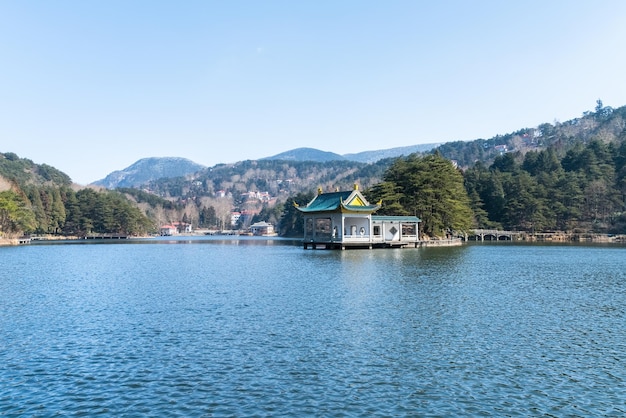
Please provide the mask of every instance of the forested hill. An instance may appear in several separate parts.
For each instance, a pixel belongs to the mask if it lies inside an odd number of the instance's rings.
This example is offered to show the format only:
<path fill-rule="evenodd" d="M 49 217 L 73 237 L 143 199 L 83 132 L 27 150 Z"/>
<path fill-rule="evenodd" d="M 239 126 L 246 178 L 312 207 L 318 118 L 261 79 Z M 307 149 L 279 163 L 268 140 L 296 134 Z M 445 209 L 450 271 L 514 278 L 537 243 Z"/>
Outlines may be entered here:
<path fill-rule="evenodd" d="M 88 188 L 76 190 L 72 184 L 70 177 L 55 168 L 45 164 L 36 164 L 13 153 L 0 154 L 0 237 L 11 238 L 24 233 L 55 234 L 70 236 L 84 236 L 90 234 L 112 233 L 128 235 L 142 235 L 154 229 L 154 225 L 135 204 L 120 193 L 112 191 L 98 191 Z"/>
<path fill-rule="evenodd" d="M 263 158 L 260 160 L 271 160 L 294 161 L 314 161 L 318 162 L 339 161 L 346 159 L 341 155 L 312 148 L 299 148 L 291 150 L 269 157 Z"/>
<path fill-rule="evenodd" d="M 294 166 L 303 163 L 324 163 L 335 164 L 339 168 L 343 167 L 342 162 L 376 163 L 382 160 L 390 161 L 395 158 L 416 153 L 425 154 L 436 151 L 444 157 L 454 161 L 463 169 L 469 168 L 478 162 L 489 164 L 499 155 L 509 152 L 519 152 L 524 153 L 530 150 L 538 150 L 553 146 L 559 149 L 561 153 L 565 152 L 577 142 L 598 138 L 606 142 L 618 140 L 624 121 L 624 108 L 612 109 L 599 103 L 594 112 L 585 112 L 581 117 L 561 123 L 545 123 L 533 128 L 524 128 L 514 132 L 496 136 L 492 138 L 450 142 L 442 144 L 425 144 L 342 155 L 310 148 L 298 148 L 258 160 L 262 167 L 265 161 L 281 161 Z M 214 167 L 207 168 L 183 158 L 145 158 L 124 169 L 109 174 L 106 178 L 92 183 L 111 189 L 117 188 L 140 187 L 160 179 L 158 183 L 163 184 L 171 179 L 177 185 L 182 181 L 177 177 L 195 176 L 201 179 L 206 177 L 211 178 L 213 173 L 222 172 L 226 168 L 236 172 L 243 164 L 220 164 Z M 158 185 L 157 189 L 167 189 L 170 187 Z"/>
<path fill-rule="evenodd" d="M 472 202 L 476 226 L 484 228 L 500 228 L 533 232 L 554 231 L 626 234 L 626 141 L 625 132 L 621 132 L 620 139 L 614 142 L 604 142 L 597 137 L 585 143 L 581 141 L 560 156 L 560 148 L 555 144 L 543 150 L 520 153 L 508 153 L 496 158 L 489 168 L 480 163 L 464 171 L 465 187 Z"/>
<path fill-rule="evenodd" d="M 382 160 L 375 164 L 368 164 L 349 161 L 331 161 L 325 162 L 269 160 L 247 160 L 232 164 L 221 164 L 198 173 L 192 179 L 184 178 L 166 178 L 153 181 L 145 185 L 150 191 L 163 197 L 184 199 L 201 196 L 213 196 L 218 193 L 232 196 L 237 200 L 243 195 L 252 192 L 266 192 L 273 197 L 318 188 L 328 189 L 352 187 L 355 182 L 366 187 L 378 181 L 391 160 Z"/>
<path fill-rule="evenodd" d="M 439 146 L 435 150 L 445 157 L 456 162 L 461 168 L 468 168 L 479 162 L 489 165 L 499 155 L 510 152 L 519 152 L 523 154 L 530 150 L 540 150 L 552 147 L 559 156 L 563 156 L 570 149 L 580 144 L 585 144 L 594 139 L 607 143 L 624 140 L 626 118 L 626 106 L 618 108 L 605 107 L 599 99 L 594 111 L 585 111 L 581 117 L 563 122 L 545 123 L 533 128 L 524 128 L 512 133 L 496 136 L 489 139 L 478 139 L 471 141 L 462 141 L 448 142 Z"/>
<path fill-rule="evenodd" d="M 0 177 L 5 178 L 5 185 L 7 181 L 18 188 L 29 184 L 37 186 L 49 185 L 54 186 L 70 186 L 72 183 L 71 178 L 66 174 L 53 167 L 46 164 L 35 164 L 32 160 L 21 158 L 13 153 L 8 152 L 6 153 L 0 153 Z"/>
<path fill-rule="evenodd" d="M 389 158 L 377 160 L 374 164 L 360 163 L 332 153 L 323 153 L 324 162 L 316 161 L 322 151 L 304 148 L 285 154 L 282 160 L 279 155 L 256 161 L 243 161 L 233 164 L 222 164 L 202 170 L 189 178 L 164 178 L 150 182 L 146 187 L 162 197 L 185 199 L 192 196 L 209 196 L 219 191 L 236 196 L 249 192 L 264 191 L 276 197 L 279 191 L 297 192 L 314 190 L 318 187 L 343 187 L 351 182 L 360 182 L 363 188 L 378 181 L 382 173 L 399 155 Z M 429 148 L 424 153 L 437 152 L 444 157 L 454 161 L 461 169 L 469 169 L 479 162 L 488 167 L 499 156 L 509 153 L 523 155 L 530 151 L 539 151 L 552 147 L 559 158 L 578 144 L 585 144 L 594 138 L 606 143 L 622 140 L 626 117 L 626 107 L 614 109 L 597 104 L 595 112 L 586 112 L 579 118 L 561 123 L 544 123 L 535 128 L 525 128 L 515 132 L 486 139 L 452 142 L 439 145 L 433 150 Z M 410 154 L 408 147 L 405 156 Z"/>

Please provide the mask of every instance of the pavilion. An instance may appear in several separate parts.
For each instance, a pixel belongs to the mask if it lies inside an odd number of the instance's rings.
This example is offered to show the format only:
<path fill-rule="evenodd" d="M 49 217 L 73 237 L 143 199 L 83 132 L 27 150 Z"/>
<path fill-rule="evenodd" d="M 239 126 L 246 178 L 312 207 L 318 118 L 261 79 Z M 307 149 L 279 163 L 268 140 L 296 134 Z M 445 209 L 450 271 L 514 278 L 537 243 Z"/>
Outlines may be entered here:
<path fill-rule="evenodd" d="M 318 194 L 304 207 L 295 206 L 304 215 L 304 237 L 303 244 L 305 249 L 310 246 L 314 249 L 318 247 L 347 249 L 348 247 L 359 248 L 419 246 L 419 226 L 420 219 L 415 216 L 377 216 L 373 214 L 381 207 L 382 201 L 371 205 L 355 186 L 352 191 L 341 191 L 324 193 L 318 188 Z"/>

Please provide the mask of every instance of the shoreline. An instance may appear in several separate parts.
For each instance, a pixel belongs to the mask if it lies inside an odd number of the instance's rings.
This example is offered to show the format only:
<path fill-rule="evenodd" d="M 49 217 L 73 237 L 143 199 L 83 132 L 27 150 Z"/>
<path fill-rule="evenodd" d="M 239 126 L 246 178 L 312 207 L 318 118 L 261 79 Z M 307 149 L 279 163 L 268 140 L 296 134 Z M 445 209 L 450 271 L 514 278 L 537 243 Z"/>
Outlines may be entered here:
<path fill-rule="evenodd" d="M 0 247 L 7 246 L 14 246 L 30 244 L 30 238 L 0 238 Z"/>
<path fill-rule="evenodd" d="M 512 235 L 497 239 L 486 239 L 482 240 L 463 238 L 441 239 L 432 239 L 422 240 L 417 243 L 416 247 L 442 247 L 461 246 L 468 243 L 478 242 L 495 243 L 499 242 L 516 243 L 578 243 L 611 244 L 622 245 L 626 244 L 626 235 L 622 234 L 569 233 L 533 233 L 517 232 Z M 105 239 L 107 240 L 128 239 L 128 237 L 106 236 L 76 237 L 78 236 L 34 236 L 32 237 L 8 238 L 0 237 L 0 247 L 27 245 L 34 241 L 66 241 L 99 240 Z M 202 236 L 205 234 L 180 234 L 179 236 Z"/>
<path fill-rule="evenodd" d="M 511 236 L 510 239 L 490 240 L 485 239 L 485 241 L 534 242 L 574 243 L 605 243 L 626 244 L 626 235 L 620 234 L 577 233 L 552 232 L 540 233 L 532 233 L 520 232 Z"/>

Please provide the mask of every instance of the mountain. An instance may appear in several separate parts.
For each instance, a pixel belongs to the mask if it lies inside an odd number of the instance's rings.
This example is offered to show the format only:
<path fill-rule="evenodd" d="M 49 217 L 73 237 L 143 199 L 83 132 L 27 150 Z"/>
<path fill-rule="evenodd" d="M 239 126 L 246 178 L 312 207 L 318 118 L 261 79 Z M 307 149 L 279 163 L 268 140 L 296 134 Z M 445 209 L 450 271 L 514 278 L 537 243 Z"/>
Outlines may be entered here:
<path fill-rule="evenodd" d="M 39 186 L 68 186 L 72 184 L 71 178 L 66 174 L 55 168 L 46 164 L 36 164 L 32 161 L 26 158 L 22 158 L 11 152 L 0 153 L 0 179 L 3 179 L 1 188 L 6 190 L 9 184 L 15 184 L 20 187 L 24 187 L 28 185 Z"/>
<path fill-rule="evenodd" d="M 383 159 L 400 157 L 401 156 L 407 156 L 414 153 L 422 153 L 431 151 L 441 145 L 440 143 L 432 143 L 430 144 L 423 144 L 379 150 L 367 151 L 358 153 L 344 154 L 343 157 L 348 160 L 367 163 L 372 163 Z"/>
<path fill-rule="evenodd" d="M 174 157 L 152 157 L 139 160 L 130 166 L 122 170 L 112 172 L 103 179 L 94 182 L 91 184 L 111 189 L 126 187 L 136 187 L 161 178 L 166 178 L 183 177 L 197 172 L 202 170 L 206 167 L 184 158 Z"/>
<path fill-rule="evenodd" d="M 346 159 L 341 155 L 312 148 L 299 148 L 288 151 L 269 157 L 262 158 L 262 160 L 274 160 L 297 161 L 307 161 L 324 162 L 342 160 Z"/>
<path fill-rule="evenodd" d="M 169 178 L 182 177 L 199 172 L 207 167 L 184 158 L 168 157 L 154 157 L 142 159 L 122 170 L 112 172 L 103 179 L 91 183 L 108 189 L 137 187 L 162 178 Z M 422 144 L 418 145 L 348 154 L 343 155 L 306 147 L 293 149 L 273 156 L 262 158 L 258 161 L 274 161 L 279 160 L 293 162 L 317 162 L 322 163 L 336 161 L 350 161 L 370 164 L 384 159 L 398 157 L 417 152 L 428 152 L 440 144 Z"/>
<path fill-rule="evenodd" d="M 264 160 L 306 161 L 324 162 L 344 160 L 366 163 L 373 163 L 384 159 L 410 155 L 410 154 L 428 152 L 442 144 L 432 143 L 430 144 L 424 144 L 386 149 L 360 152 L 341 155 L 334 153 L 311 148 L 299 148 L 291 150 L 269 157 L 262 158 Z"/>

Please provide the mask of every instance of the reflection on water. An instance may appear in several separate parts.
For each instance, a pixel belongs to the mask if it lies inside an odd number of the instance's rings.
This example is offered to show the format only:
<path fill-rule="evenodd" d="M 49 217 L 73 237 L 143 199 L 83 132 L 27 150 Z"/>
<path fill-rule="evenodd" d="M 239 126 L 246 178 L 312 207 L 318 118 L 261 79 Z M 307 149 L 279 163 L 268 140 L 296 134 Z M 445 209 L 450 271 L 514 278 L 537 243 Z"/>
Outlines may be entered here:
<path fill-rule="evenodd" d="M 0 415 L 96 414 L 205 415 L 551 415 L 555 416 L 624 415 L 626 386 L 623 363 L 626 359 L 626 249 L 617 247 L 478 245 L 453 248 L 331 251 L 302 249 L 296 241 L 212 237 L 208 239 L 153 239 L 142 243 L 187 245 L 38 245 L 0 250 L 0 364 Z"/>

